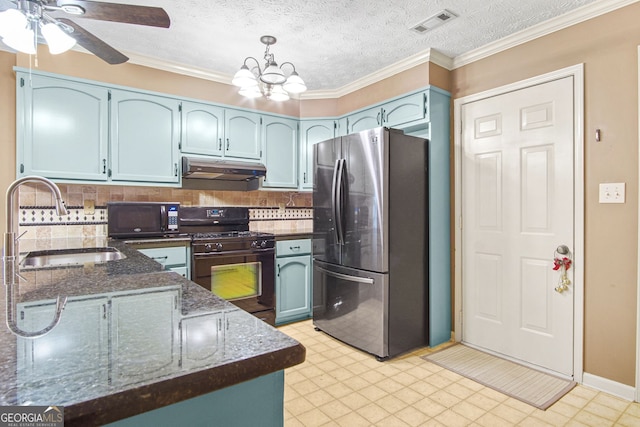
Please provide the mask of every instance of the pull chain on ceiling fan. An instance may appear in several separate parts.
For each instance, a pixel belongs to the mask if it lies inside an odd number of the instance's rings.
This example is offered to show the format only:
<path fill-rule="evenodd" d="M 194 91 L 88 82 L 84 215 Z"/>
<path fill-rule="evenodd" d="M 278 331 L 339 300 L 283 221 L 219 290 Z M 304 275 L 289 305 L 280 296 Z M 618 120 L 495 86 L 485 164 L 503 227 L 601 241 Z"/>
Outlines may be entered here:
<path fill-rule="evenodd" d="M 129 58 L 67 17 L 67 15 L 91 19 L 156 27 L 169 28 L 170 19 L 165 10 L 158 7 L 153 7 L 99 2 L 84 0 L 11 0 L 15 7 L 0 12 L 0 36 L 5 44 L 14 49 L 25 53 L 34 54 L 39 30 L 49 47 L 52 54 L 61 53 L 73 47 L 76 43 L 111 65 L 126 62 Z"/>

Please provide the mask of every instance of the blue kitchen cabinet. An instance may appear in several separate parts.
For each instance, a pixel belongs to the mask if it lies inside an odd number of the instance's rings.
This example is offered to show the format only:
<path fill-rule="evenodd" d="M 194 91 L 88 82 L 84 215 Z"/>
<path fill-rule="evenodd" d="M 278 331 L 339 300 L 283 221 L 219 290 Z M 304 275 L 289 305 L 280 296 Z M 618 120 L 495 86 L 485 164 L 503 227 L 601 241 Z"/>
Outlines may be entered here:
<path fill-rule="evenodd" d="M 176 183 L 180 182 L 179 171 L 179 143 L 180 120 L 179 102 L 175 99 L 123 90 L 112 90 L 111 109 L 111 157 L 112 181 L 167 183 Z"/>
<path fill-rule="evenodd" d="M 300 239 L 280 241 L 276 242 L 276 325 L 309 318 L 312 314 L 311 297 L 312 272 L 311 239 Z"/>
<path fill-rule="evenodd" d="M 354 133 L 374 128 L 383 125 L 382 120 L 382 108 L 378 106 L 376 107 L 367 109 L 351 114 L 347 118 L 347 134 Z"/>
<path fill-rule="evenodd" d="M 261 160 L 261 114 L 239 110 L 225 109 L 225 136 L 223 141 L 224 157 L 232 157 L 240 159 L 248 159 Z"/>
<path fill-rule="evenodd" d="M 427 92 L 419 92 L 390 101 L 382 105 L 382 109 L 383 125 L 387 127 L 398 128 L 408 123 L 424 120 L 427 116 Z"/>
<path fill-rule="evenodd" d="M 38 175 L 50 178 L 91 181 L 107 181 L 109 129 L 108 125 L 109 111 L 108 90 L 103 87 L 34 74 L 30 76 L 20 71 L 17 75 L 17 151 L 18 177 L 30 175 Z"/>
<path fill-rule="evenodd" d="M 263 116 L 262 121 L 262 132 L 264 151 L 264 160 L 267 171 L 267 174 L 262 184 L 265 187 L 285 188 L 296 189 L 298 186 L 298 121 L 296 120 L 271 116 Z"/>
<path fill-rule="evenodd" d="M 218 156 L 223 156 L 224 152 L 223 146 L 224 134 L 224 108 L 214 105 L 199 103 L 182 101 L 181 152 L 185 153 Z"/>
<path fill-rule="evenodd" d="M 190 280 L 190 248 L 187 243 L 176 246 L 159 246 L 154 244 L 150 244 L 146 248 L 144 244 L 134 246 L 140 251 L 140 252 L 159 263 L 167 270 L 170 270 L 182 275 L 182 276 Z"/>
<path fill-rule="evenodd" d="M 300 187 L 303 189 L 313 189 L 313 157 L 314 159 L 313 147 L 316 143 L 333 138 L 335 135 L 336 122 L 331 119 L 323 119 L 319 120 L 302 120 L 300 123 L 300 143 L 301 151 L 300 174 Z"/>

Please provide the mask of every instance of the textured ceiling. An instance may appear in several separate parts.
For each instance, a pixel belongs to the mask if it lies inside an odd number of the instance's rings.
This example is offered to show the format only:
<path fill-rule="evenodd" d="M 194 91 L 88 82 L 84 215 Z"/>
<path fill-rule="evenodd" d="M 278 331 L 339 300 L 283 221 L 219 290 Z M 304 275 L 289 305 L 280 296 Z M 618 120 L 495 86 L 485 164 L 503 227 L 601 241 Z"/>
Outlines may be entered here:
<path fill-rule="evenodd" d="M 230 76 L 241 66 L 245 57 L 252 56 L 262 61 L 264 47 L 258 39 L 263 35 L 273 35 L 279 40 L 270 49 L 278 63 L 293 62 L 310 90 L 327 90 L 339 88 L 388 66 L 431 48 L 452 58 L 547 20 L 570 12 L 596 0 L 385 0 L 280 0 L 122 0 L 109 2 L 163 7 L 171 18 L 171 28 L 165 29 L 91 20 L 73 17 L 76 22 L 126 54 L 138 55 Z M 408 29 L 446 8 L 458 16 L 447 24 L 421 35 Z M 11 6 L 8 0 L 0 0 L 0 10 Z"/>

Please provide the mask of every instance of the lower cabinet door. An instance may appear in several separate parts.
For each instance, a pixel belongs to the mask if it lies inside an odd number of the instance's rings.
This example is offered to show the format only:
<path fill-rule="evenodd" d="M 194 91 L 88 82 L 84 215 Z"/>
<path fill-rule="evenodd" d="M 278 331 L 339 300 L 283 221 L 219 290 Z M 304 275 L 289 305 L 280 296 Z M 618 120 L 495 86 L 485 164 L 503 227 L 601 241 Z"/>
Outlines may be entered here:
<path fill-rule="evenodd" d="M 311 256 L 307 255 L 277 258 L 276 263 L 276 324 L 307 318 L 311 315 Z"/>

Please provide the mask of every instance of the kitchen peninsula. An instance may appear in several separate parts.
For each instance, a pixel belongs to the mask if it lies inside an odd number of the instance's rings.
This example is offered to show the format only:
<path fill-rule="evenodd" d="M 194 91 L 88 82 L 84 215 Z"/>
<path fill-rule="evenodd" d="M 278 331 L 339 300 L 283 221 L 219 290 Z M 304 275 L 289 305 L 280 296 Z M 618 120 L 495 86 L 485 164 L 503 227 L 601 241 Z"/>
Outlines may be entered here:
<path fill-rule="evenodd" d="M 119 260 L 53 268 L 21 268 L 13 288 L 17 327 L 30 331 L 41 329 L 53 320 L 56 297 L 66 296 L 68 301 L 59 323 L 49 334 L 33 339 L 16 336 L 5 327 L 0 330 L 0 405 L 56 405 L 64 407 L 65 426 L 114 424 L 119 425 L 283 425 L 284 369 L 302 362 L 305 356 L 305 348 L 293 339 L 175 273 L 161 270 L 161 266 L 123 242 L 107 241 L 126 257 Z M 8 286 L 2 286 L 1 304 L 6 312 Z"/>

